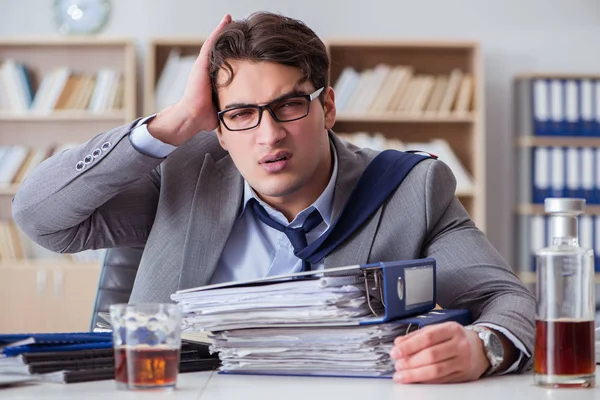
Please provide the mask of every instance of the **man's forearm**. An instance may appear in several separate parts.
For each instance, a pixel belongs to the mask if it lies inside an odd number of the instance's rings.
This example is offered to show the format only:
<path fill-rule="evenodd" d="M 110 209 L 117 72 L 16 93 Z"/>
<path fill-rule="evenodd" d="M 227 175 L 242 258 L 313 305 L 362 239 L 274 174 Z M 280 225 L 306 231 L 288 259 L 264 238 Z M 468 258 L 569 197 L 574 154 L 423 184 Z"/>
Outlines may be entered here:
<path fill-rule="evenodd" d="M 161 161 L 138 153 L 131 145 L 127 136 L 131 126 L 124 126 L 95 137 L 89 141 L 55 156 L 41 165 L 26 179 L 13 199 L 12 210 L 14 220 L 27 235 L 46 248 L 58 252 L 71 252 L 112 244 L 117 238 L 114 232 L 103 234 L 99 232 L 107 223 L 107 214 L 94 220 L 93 215 L 99 207 L 110 207 L 110 217 L 115 223 L 128 225 L 122 230 L 140 230 L 151 226 L 158 196 L 155 183 L 140 178 L 148 176 Z M 133 192 L 121 201 L 108 202 L 129 189 Z M 136 226 L 131 217 L 131 209 L 136 209 Z M 81 169 L 78 164 L 85 164 Z"/>

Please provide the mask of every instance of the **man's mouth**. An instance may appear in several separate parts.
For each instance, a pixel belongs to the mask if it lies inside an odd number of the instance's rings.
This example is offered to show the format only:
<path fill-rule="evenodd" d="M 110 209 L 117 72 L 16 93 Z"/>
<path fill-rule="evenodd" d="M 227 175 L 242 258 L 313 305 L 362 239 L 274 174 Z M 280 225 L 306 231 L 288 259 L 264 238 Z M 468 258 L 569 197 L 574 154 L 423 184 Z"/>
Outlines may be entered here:
<path fill-rule="evenodd" d="M 269 164 L 287 160 L 291 157 L 290 153 L 286 151 L 282 151 L 271 155 L 268 155 L 264 157 L 260 160 L 260 163 Z"/>

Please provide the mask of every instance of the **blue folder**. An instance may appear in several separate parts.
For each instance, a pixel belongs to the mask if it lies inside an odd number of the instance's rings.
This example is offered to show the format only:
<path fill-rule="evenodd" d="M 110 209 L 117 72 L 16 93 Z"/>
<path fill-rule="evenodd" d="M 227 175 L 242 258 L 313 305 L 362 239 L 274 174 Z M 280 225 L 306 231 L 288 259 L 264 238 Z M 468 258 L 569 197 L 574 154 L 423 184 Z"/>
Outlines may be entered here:
<path fill-rule="evenodd" d="M 32 339 L 32 343 L 43 344 L 71 344 L 80 343 L 101 342 L 112 341 L 112 332 L 66 332 L 64 333 L 30 333 L 8 334 L 0 334 L 0 346 L 27 339 Z"/>
<path fill-rule="evenodd" d="M 68 332 L 66 333 L 32 333 L 10 334 L 0 334 L 0 356 L 9 357 L 16 356 L 25 353 L 57 351 L 67 351 L 112 348 L 112 332 Z"/>

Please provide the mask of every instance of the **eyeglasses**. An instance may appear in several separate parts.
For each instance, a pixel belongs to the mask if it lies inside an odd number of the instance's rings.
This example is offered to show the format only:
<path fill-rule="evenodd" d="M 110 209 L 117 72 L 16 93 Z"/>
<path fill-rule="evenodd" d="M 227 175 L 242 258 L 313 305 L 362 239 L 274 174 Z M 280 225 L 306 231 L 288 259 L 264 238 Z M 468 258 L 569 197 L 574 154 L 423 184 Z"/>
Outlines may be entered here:
<path fill-rule="evenodd" d="M 322 87 L 311 94 L 301 95 L 295 94 L 281 98 L 262 106 L 256 105 L 247 105 L 231 108 L 218 112 L 218 118 L 229 131 L 242 131 L 252 129 L 256 127 L 260 124 L 264 110 L 268 110 L 273 119 L 279 122 L 289 122 L 301 119 L 307 116 L 310 110 L 310 103 L 321 94 L 325 87 Z"/>

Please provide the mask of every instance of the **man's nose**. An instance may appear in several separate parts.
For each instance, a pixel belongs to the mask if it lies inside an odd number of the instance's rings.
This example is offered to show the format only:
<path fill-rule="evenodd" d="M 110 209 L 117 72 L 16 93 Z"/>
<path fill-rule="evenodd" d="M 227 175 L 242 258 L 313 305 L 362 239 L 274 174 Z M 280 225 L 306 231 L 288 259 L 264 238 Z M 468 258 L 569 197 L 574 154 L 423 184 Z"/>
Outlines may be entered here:
<path fill-rule="evenodd" d="M 259 144 L 271 147 L 273 146 L 283 139 L 286 135 L 285 129 L 283 129 L 282 123 L 275 120 L 268 110 L 264 110 L 263 113 L 260 124 L 258 127 L 258 142 Z"/>

